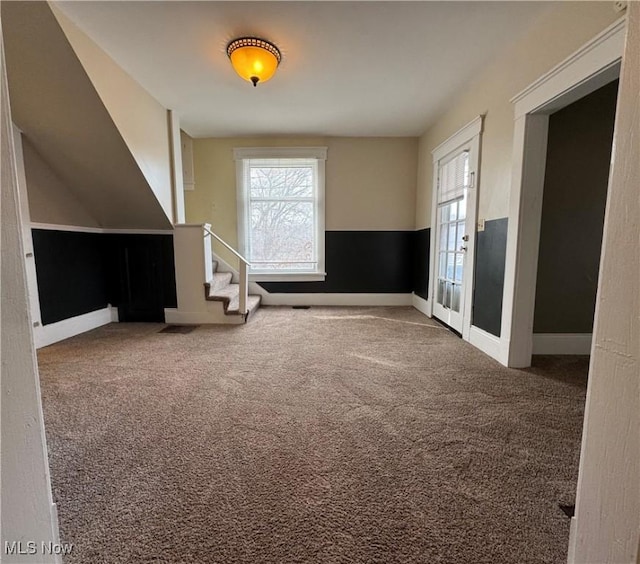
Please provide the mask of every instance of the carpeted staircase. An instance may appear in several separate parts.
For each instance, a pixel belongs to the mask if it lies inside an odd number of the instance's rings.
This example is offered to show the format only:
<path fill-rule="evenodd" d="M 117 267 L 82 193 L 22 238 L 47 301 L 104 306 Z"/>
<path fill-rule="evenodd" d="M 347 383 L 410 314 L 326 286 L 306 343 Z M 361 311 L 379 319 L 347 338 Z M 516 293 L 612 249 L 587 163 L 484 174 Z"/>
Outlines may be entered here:
<path fill-rule="evenodd" d="M 232 273 L 228 272 L 218 272 L 218 263 L 214 259 L 213 264 L 213 278 L 204 284 L 205 288 L 205 298 L 209 301 L 219 301 L 223 302 L 224 315 L 242 315 L 239 310 L 239 284 L 232 283 Z M 249 295 L 247 302 L 247 312 L 244 317 L 245 323 L 259 306 L 261 301 L 261 296 L 257 295 Z"/>

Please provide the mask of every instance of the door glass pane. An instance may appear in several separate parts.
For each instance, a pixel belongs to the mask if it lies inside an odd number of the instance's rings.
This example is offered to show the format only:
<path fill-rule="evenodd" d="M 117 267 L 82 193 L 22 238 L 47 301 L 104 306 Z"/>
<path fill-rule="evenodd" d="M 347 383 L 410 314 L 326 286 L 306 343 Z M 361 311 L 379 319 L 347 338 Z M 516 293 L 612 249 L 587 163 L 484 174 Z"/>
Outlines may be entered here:
<path fill-rule="evenodd" d="M 446 278 L 449 280 L 453 280 L 454 275 L 455 261 L 455 253 L 447 253 L 447 259 Z"/>
<path fill-rule="evenodd" d="M 461 285 L 456 284 L 452 286 L 452 298 L 451 309 L 457 312 L 461 311 L 460 310 Z"/>
<path fill-rule="evenodd" d="M 459 205 L 458 218 L 462 220 L 466 218 L 466 197 L 459 201 Z"/>
<path fill-rule="evenodd" d="M 445 278 L 446 276 L 446 259 L 447 255 L 445 252 L 441 252 L 439 256 L 439 264 L 438 277 L 441 278 Z"/>
<path fill-rule="evenodd" d="M 445 250 L 446 248 L 447 242 L 448 224 L 444 224 L 440 226 L 440 235 L 439 246 L 441 250 Z"/>
<path fill-rule="evenodd" d="M 456 231 L 455 224 L 451 224 L 449 227 L 448 236 L 447 249 L 450 251 L 454 251 L 456 248 Z"/>
<path fill-rule="evenodd" d="M 455 221 L 457 218 L 457 202 L 453 202 L 447 206 L 449 209 L 448 220 L 451 221 Z"/>
<path fill-rule="evenodd" d="M 444 298 L 445 282 L 442 280 L 438 280 L 437 301 L 439 303 L 443 305 L 444 305 Z"/>
<path fill-rule="evenodd" d="M 445 282 L 445 287 L 446 287 L 444 304 L 443 305 L 448 308 L 450 308 L 451 302 L 451 283 L 447 282 Z"/>
<path fill-rule="evenodd" d="M 455 257 L 455 276 L 454 278 L 456 282 L 462 282 L 463 271 L 464 261 L 464 253 L 456 253 Z"/>

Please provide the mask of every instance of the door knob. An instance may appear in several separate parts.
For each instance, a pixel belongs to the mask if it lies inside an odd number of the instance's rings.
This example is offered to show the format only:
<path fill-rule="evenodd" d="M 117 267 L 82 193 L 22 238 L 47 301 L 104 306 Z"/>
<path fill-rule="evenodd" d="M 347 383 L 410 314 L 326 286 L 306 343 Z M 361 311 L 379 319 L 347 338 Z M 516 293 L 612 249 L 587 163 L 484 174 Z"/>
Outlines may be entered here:
<path fill-rule="evenodd" d="M 469 239 L 469 235 L 467 234 L 465 234 L 462 238 L 463 241 L 467 242 Z"/>
<path fill-rule="evenodd" d="M 460 246 L 460 250 L 459 248 L 460 251 L 465 251 L 466 253 L 467 249 L 467 246 Z"/>

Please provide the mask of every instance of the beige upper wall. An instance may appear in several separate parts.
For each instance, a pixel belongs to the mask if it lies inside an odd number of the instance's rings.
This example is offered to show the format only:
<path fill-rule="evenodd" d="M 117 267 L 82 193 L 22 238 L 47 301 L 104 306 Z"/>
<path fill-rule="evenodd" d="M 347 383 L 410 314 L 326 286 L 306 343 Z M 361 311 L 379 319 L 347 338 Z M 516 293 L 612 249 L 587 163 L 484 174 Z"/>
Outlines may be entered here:
<path fill-rule="evenodd" d="M 561 4 L 533 26 L 527 34 L 508 51 L 476 77 L 419 140 L 419 162 L 415 220 L 417 229 L 430 227 L 433 166 L 431 151 L 462 127 L 481 114 L 486 114 L 481 153 L 479 199 L 479 219 L 497 219 L 508 215 L 514 121 L 514 111 L 510 99 L 564 59 L 621 16 L 613 10 L 613 2 L 568 2 Z"/>
<path fill-rule="evenodd" d="M 189 223 L 210 222 L 216 232 L 231 244 L 237 246 L 236 172 L 233 151 L 235 147 L 274 147 L 327 146 L 325 198 L 326 202 L 325 225 L 327 230 L 414 230 L 418 139 L 414 138 L 347 138 L 325 137 L 284 138 L 216 138 L 194 139 L 193 144 L 195 175 L 195 190 L 185 192 L 186 218 Z"/>
<path fill-rule="evenodd" d="M 53 4 L 50 4 L 53 12 L 94 86 L 101 99 L 168 218 L 173 219 L 170 145 L 167 113 L 166 109 L 129 75 Z"/>
<path fill-rule="evenodd" d="M 328 158 L 326 164 L 326 230 L 413 230 L 415 226 L 414 206 L 417 180 L 417 138 L 330 138 L 328 142 Z"/>
<path fill-rule="evenodd" d="M 30 216 L 31 221 L 37 223 L 45 223 L 68 226 L 99 227 L 99 222 L 89 212 L 86 208 L 42 158 L 26 137 L 21 136 Z"/>

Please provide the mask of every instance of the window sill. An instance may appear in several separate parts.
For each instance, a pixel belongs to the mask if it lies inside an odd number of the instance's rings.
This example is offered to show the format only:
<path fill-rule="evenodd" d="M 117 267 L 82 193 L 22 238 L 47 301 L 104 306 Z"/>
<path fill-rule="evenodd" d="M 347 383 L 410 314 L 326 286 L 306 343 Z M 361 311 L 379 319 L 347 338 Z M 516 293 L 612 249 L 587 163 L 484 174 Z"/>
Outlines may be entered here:
<path fill-rule="evenodd" d="M 275 274 L 261 273 L 253 273 L 249 275 L 249 282 L 301 282 L 324 281 L 326 277 L 326 273 L 322 272 L 323 273 L 279 273 Z"/>

